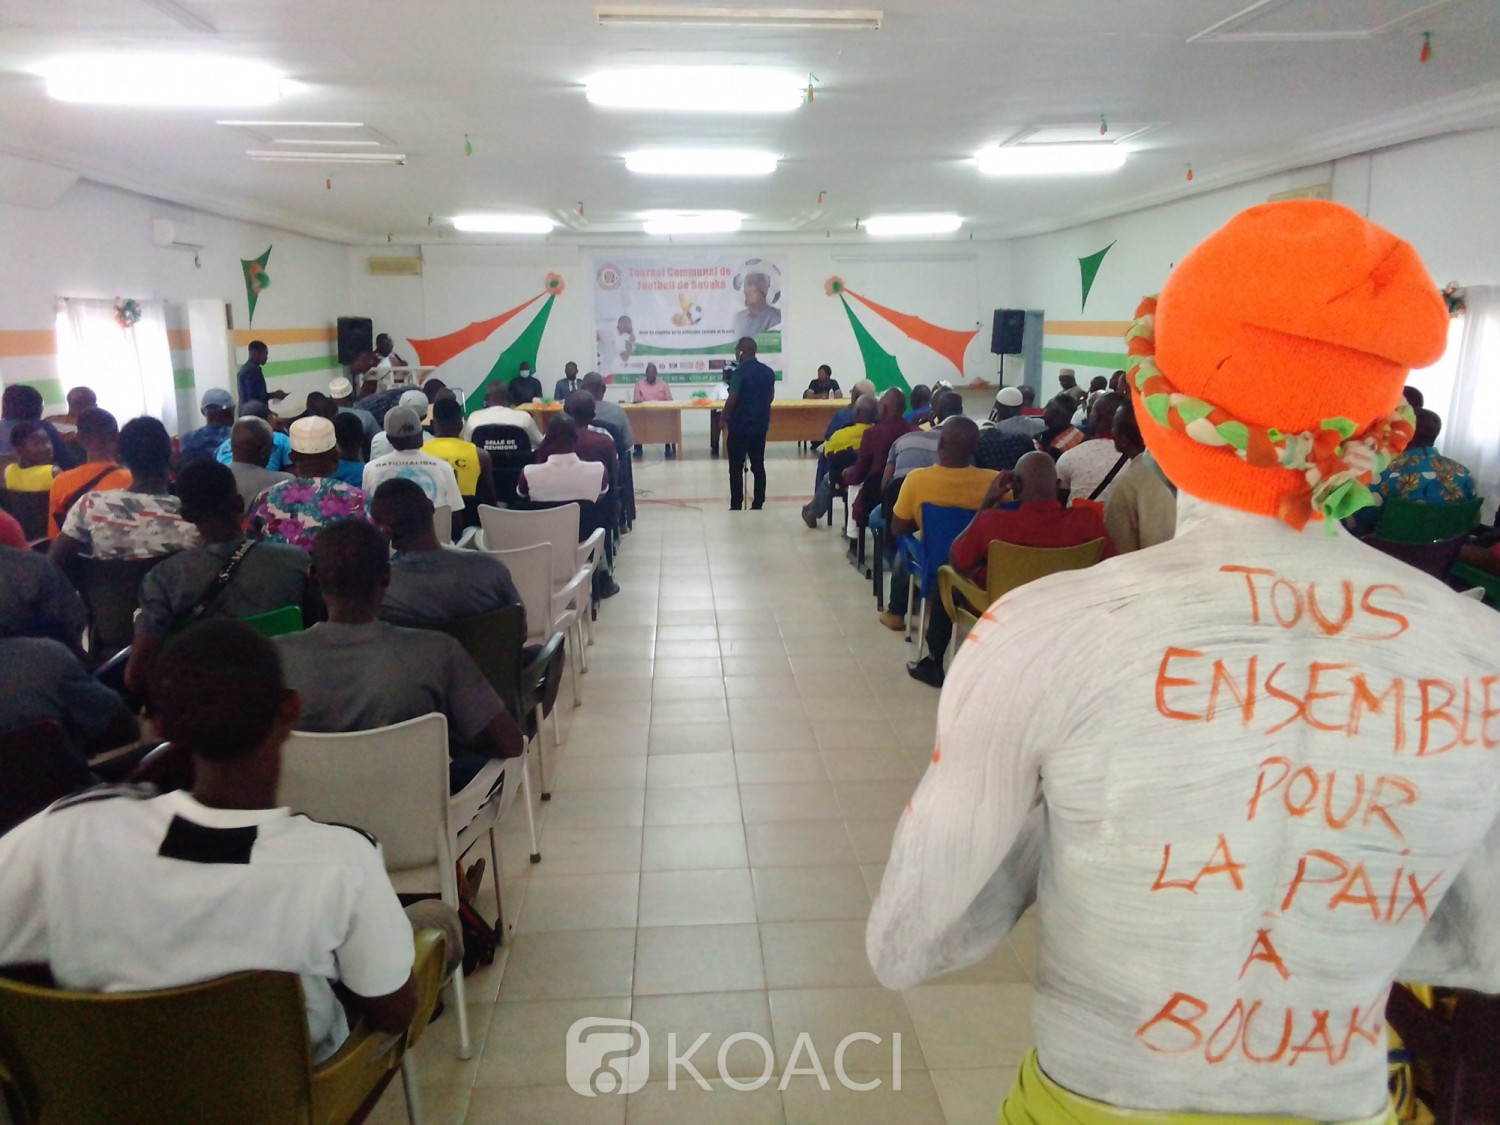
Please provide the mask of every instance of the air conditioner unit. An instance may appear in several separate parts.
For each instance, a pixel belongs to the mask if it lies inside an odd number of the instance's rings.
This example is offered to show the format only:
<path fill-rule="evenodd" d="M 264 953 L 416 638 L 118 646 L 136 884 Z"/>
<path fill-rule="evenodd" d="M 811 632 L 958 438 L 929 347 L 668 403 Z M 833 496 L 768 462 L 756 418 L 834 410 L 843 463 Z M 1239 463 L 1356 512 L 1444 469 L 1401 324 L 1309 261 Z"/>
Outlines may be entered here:
<path fill-rule="evenodd" d="M 418 257 L 403 256 L 399 257 L 369 257 L 368 262 L 368 273 L 377 276 L 420 276 L 422 272 L 422 260 Z"/>
<path fill-rule="evenodd" d="M 1308 199 L 1326 201 L 1332 199 L 1332 183 L 1323 183 L 1289 190 L 1273 194 L 1268 197 L 1268 202 L 1275 202 Z"/>
<path fill-rule="evenodd" d="M 157 247 L 198 248 L 206 247 L 208 241 L 206 234 L 201 228 L 171 220 L 153 219 L 153 242 Z"/>

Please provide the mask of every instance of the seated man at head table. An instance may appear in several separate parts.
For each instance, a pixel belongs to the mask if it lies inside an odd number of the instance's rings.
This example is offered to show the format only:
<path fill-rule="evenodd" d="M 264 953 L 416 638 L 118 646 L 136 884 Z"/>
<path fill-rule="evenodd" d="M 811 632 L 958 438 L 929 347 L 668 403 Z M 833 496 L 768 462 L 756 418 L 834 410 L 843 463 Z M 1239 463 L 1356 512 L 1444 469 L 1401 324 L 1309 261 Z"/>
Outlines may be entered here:
<path fill-rule="evenodd" d="M 879 981 L 899 989 L 984 960 L 1034 899 L 1040 928 L 1040 966 L 1030 1012 L 1035 1044 L 999 1114 L 1005 1125 L 1060 1121 L 1259 1122 L 1392 1122 L 1384 1012 L 1393 980 L 1500 991 L 1500 762 L 1497 732 L 1463 716 L 1458 700 L 1488 690 L 1500 645 L 1500 621 L 1435 580 L 1343 533 L 1338 523 L 1413 433 L 1401 387 L 1409 368 L 1431 364 L 1445 349 L 1449 319 L 1440 292 L 1410 246 L 1346 208 L 1323 201 L 1262 204 L 1240 214 L 1177 263 L 1158 298 L 1143 301 L 1130 335 L 1130 382 L 1147 446 L 1180 490 L 1178 536 L 1166 544 L 1022 585 L 988 609 L 947 675 L 931 764 L 899 823 L 866 938 Z M 1335 418 L 1345 436 L 1337 448 L 1313 440 Z"/>
<path fill-rule="evenodd" d="M 343 732 L 374 729 L 438 711 L 448 719 L 451 792 L 460 791 L 490 759 L 517 757 L 524 752 L 524 738 L 502 702 L 471 657 L 453 637 L 432 630 L 399 627 L 379 620 L 380 608 L 392 574 L 387 542 L 370 523 L 348 520 L 321 529 L 314 544 L 312 575 L 327 606 L 328 619 L 303 632 L 277 637 L 288 685 L 302 695 L 302 710 L 296 729 L 320 732 Z"/>
<path fill-rule="evenodd" d="M 669 384 L 660 379 L 656 363 L 647 363 L 643 379 L 635 383 L 632 398 L 633 403 L 658 402 L 669 402 L 673 400 L 672 392 Z M 665 458 L 675 459 L 676 451 L 674 444 L 668 443 L 665 447 Z M 634 455 L 639 458 L 643 452 L 642 445 L 636 444 L 634 448 Z"/>
<path fill-rule="evenodd" d="M 300 974 L 315 1062 L 330 1057 L 349 1034 L 349 1020 L 332 984 L 341 983 L 345 1004 L 379 1032 L 406 1033 L 416 1012 L 417 995 L 411 979 L 414 929 L 438 928 L 448 940 L 448 973 L 462 961 L 462 929 L 453 910 L 431 899 L 403 910 L 386 874 L 378 842 L 358 828 L 319 822 L 276 803 L 282 746 L 297 720 L 299 697 L 286 686 L 274 644 L 236 621 L 202 623 L 161 659 L 153 674 L 150 695 L 159 731 L 192 760 L 192 789 L 161 793 L 148 784 L 101 786 L 60 801 L 0 837 L 0 965 L 46 964 L 62 988 L 108 992 L 161 990 L 260 968 Z"/>

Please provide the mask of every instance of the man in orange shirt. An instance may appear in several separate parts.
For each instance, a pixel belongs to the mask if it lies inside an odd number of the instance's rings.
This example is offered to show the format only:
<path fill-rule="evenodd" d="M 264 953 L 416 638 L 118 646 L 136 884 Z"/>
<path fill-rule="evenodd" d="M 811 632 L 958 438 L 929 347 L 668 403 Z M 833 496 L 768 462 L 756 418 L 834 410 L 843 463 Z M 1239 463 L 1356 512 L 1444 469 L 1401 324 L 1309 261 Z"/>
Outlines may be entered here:
<path fill-rule="evenodd" d="M 57 474 L 52 481 L 49 506 L 48 537 L 53 539 L 58 535 L 67 512 L 77 501 L 90 492 L 128 488 L 132 483 L 132 476 L 129 470 L 117 464 L 118 425 L 112 414 L 100 408 L 92 407 L 82 410 L 76 417 L 76 436 L 85 451 L 85 464 Z"/>

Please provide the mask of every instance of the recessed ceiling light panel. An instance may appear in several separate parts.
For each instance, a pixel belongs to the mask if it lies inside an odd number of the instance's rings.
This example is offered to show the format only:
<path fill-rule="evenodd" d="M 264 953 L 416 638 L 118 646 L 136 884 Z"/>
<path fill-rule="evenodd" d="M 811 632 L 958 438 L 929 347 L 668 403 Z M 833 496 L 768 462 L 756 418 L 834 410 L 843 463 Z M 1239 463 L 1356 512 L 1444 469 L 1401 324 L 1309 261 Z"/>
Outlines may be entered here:
<path fill-rule="evenodd" d="M 272 163 L 344 163 L 405 165 L 407 158 L 406 153 L 370 152 L 359 152 L 346 150 L 322 152 L 285 149 L 281 150 L 247 150 L 246 154 L 252 161 Z"/>
<path fill-rule="evenodd" d="M 55 60 L 42 68 L 48 96 L 66 102 L 131 106 L 197 106 L 266 105 L 281 98 L 282 76 L 262 63 L 238 59 L 200 57 L 123 55 L 119 56 L 75 56 Z"/>
<path fill-rule="evenodd" d="M 469 233 L 524 234 L 548 234 L 558 225 L 553 219 L 543 216 L 528 214 L 498 213 L 474 213 L 455 216 L 451 222 L 456 230 Z"/>
<path fill-rule="evenodd" d="M 863 227 L 872 237 L 893 237 L 953 233 L 960 229 L 963 221 L 959 215 L 948 213 L 928 213 L 924 214 L 903 214 L 871 217 L 863 221 Z"/>
<path fill-rule="evenodd" d="M 596 15 L 600 26 L 684 26 L 704 28 L 772 28 L 828 30 L 880 30 L 884 11 L 877 9 L 853 9 L 727 6 L 702 6 L 679 4 L 596 4 Z"/>
<path fill-rule="evenodd" d="M 976 158 L 977 167 L 983 174 L 1000 176 L 1057 175 L 1103 173 L 1116 171 L 1126 163 L 1127 150 L 1115 144 L 1106 142 L 1078 144 L 1029 144 L 994 146 L 981 151 Z"/>
<path fill-rule="evenodd" d="M 740 230 L 743 216 L 736 211 L 716 211 L 648 211 L 643 213 L 645 233 L 654 235 L 707 234 L 731 233 Z"/>
<path fill-rule="evenodd" d="M 626 169 L 639 174 L 695 176 L 752 176 L 769 175 L 776 170 L 780 156 L 772 153 L 738 149 L 662 149 L 640 150 L 626 154 Z"/>
<path fill-rule="evenodd" d="M 585 93 L 590 104 L 608 108 L 697 113 L 776 113 L 793 111 L 804 103 L 806 82 L 799 76 L 767 69 L 743 67 L 662 67 L 607 71 L 588 79 Z"/>

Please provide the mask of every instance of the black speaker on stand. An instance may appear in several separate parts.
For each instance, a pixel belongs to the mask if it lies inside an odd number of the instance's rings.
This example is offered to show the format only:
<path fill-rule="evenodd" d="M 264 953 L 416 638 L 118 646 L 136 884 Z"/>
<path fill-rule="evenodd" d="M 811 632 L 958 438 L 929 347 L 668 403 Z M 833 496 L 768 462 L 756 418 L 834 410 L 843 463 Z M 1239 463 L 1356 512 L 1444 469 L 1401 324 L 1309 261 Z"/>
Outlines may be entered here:
<path fill-rule="evenodd" d="M 1024 343 L 1026 312 L 1021 309 L 996 309 L 993 315 L 991 351 L 999 357 L 999 376 L 1002 387 L 1004 384 L 1004 356 L 1022 353 Z"/>
<path fill-rule="evenodd" d="M 338 317 L 337 322 L 337 357 L 340 364 L 349 365 L 362 354 L 372 351 L 374 346 L 373 323 L 371 319 L 366 317 Z"/>

